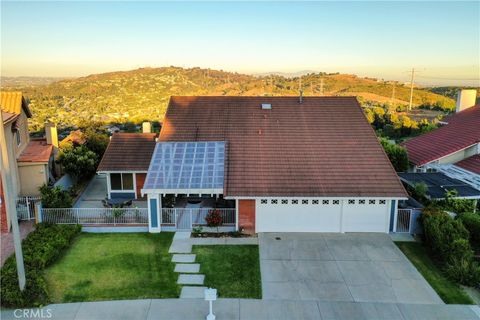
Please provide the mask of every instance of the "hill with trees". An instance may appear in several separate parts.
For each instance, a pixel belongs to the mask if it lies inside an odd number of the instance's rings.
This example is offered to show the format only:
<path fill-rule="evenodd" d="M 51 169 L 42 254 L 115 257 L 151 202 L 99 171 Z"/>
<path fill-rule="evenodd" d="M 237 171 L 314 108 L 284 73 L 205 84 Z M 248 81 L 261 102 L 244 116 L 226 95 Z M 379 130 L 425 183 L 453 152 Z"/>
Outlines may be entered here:
<path fill-rule="evenodd" d="M 213 95 L 258 96 L 299 95 L 300 77 L 286 77 L 281 75 L 270 75 L 256 76 L 208 69 L 194 68 L 164 67 L 162 68 L 144 68 L 128 71 L 97 74 L 74 79 L 66 79 L 45 84 L 24 86 L 12 85 L 12 81 L 2 84 L 4 90 L 12 89 L 21 90 L 30 101 L 30 106 L 34 115 L 30 124 L 33 131 L 41 129 L 45 121 L 53 121 L 61 127 L 77 125 L 83 121 L 91 121 L 107 123 L 140 122 L 144 120 L 159 121 L 163 119 L 170 95 Z M 357 96 L 362 104 L 369 107 L 380 106 L 402 113 L 409 101 L 410 87 L 398 82 L 386 81 L 370 78 L 362 78 L 352 75 L 333 73 L 310 73 L 300 78 L 304 96 L 318 95 Z M 448 97 L 431 92 L 427 89 L 416 87 L 414 91 L 413 100 L 415 107 L 447 111 L 454 109 L 455 101 Z"/>

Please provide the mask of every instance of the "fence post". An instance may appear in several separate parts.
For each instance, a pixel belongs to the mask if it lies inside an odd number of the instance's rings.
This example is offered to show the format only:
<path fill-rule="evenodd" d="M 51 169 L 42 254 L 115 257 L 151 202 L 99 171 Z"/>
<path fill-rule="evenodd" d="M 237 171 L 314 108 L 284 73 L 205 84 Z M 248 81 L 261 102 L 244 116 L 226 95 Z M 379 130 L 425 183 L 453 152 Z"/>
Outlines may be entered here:
<path fill-rule="evenodd" d="M 43 222 L 42 210 L 42 206 L 41 202 L 36 202 L 35 205 L 35 221 L 37 224 Z"/>

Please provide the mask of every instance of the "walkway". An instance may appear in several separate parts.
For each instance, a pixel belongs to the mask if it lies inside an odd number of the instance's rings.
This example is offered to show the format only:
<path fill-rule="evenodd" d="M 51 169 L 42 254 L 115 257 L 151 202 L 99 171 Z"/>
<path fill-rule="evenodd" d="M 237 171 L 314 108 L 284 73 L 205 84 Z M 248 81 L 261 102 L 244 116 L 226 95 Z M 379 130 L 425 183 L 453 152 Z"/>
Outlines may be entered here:
<path fill-rule="evenodd" d="M 1 267 L 4 263 L 8 257 L 14 253 L 14 249 L 13 236 L 12 232 L 7 233 L 1 233 Z M 35 229 L 35 225 L 33 221 L 23 221 L 19 223 L 20 235 L 22 240 L 26 238 L 29 233 Z"/>
<path fill-rule="evenodd" d="M 303 319 L 307 320 L 332 319 L 344 319 L 367 320 L 374 319 L 397 320 L 480 320 L 480 306 L 448 305 L 397 304 L 389 303 L 374 303 L 311 301 L 236 299 L 220 299 L 214 303 L 213 310 L 218 320 L 248 320 L 255 319 L 262 320 Z M 43 310 L 44 315 L 52 314 L 48 319 L 76 320 L 103 320 L 107 319 L 124 320 L 185 320 L 204 319 L 208 312 L 208 303 L 200 299 L 153 299 L 151 300 L 132 300 L 57 304 L 46 306 Z M 18 319 L 18 312 L 16 318 L 13 310 L 1 310 L 1 320 L 13 320 Z M 36 319 L 40 317 L 29 317 Z"/>

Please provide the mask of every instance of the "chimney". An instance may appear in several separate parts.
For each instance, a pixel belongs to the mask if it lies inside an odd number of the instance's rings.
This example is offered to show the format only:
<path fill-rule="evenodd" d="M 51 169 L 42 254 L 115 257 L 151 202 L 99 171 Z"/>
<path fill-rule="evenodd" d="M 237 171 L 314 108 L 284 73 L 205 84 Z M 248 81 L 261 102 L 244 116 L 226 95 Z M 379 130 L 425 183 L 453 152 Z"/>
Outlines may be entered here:
<path fill-rule="evenodd" d="M 301 88 L 299 92 L 300 93 L 299 96 L 299 103 L 302 104 L 303 102 L 303 91 Z"/>
<path fill-rule="evenodd" d="M 476 104 L 476 100 L 477 92 L 475 89 L 463 89 L 458 92 L 456 106 L 456 112 L 459 112 L 469 108 L 475 105 Z"/>
<path fill-rule="evenodd" d="M 57 128 L 55 124 L 53 123 L 47 123 L 45 124 L 45 128 L 46 138 L 47 144 L 50 144 L 54 146 L 54 148 L 58 148 L 59 145 L 58 142 Z"/>
<path fill-rule="evenodd" d="M 151 133 L 151 123 L 149 122 L 143 122 L 142 125 L 142 132 L 145 133 Z"/>

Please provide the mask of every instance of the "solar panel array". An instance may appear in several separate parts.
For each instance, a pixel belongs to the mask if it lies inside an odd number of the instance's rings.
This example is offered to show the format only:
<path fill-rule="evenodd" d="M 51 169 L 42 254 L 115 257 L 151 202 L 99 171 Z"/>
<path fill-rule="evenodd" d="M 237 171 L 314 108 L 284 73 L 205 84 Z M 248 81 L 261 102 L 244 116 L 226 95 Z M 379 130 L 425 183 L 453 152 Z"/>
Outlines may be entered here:
<path fill-rule="evenodd" d="M 224 177 L 225 153 L 225 142 L 212 142 L 161 142 L 157 143 L 149 168 L 144 186 L 144 189 L 223 189 Z"/>

